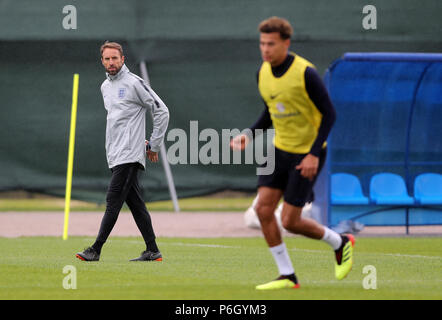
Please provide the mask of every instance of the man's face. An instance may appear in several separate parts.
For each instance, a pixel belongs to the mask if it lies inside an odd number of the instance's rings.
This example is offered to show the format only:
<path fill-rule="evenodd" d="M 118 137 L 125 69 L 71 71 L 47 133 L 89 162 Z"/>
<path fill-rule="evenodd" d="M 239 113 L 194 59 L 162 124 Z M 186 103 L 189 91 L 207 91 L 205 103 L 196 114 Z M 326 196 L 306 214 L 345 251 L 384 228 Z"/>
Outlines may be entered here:
<path fill-rule="evenodd" d="M 283 62 L 286 57 L 290 44 L 290 39 L 282 39 L 279 32 L 274 32 L 270 33 L 260 33 L 260 45 L 261 55 L 263 60 L 269 62 L 273 66 L 278 66 Z"/>
<path fill-rule="evenodd" d="M 105 48 L 103 51 L 101 60 L 104 67 L 106 71 L 107 72 L 111 75 L 113 75 L 117 74 L 120 70 L 124 63 L 124 58 L 125 57 L 120 54 L 119 50 L 112 48 Z"/>

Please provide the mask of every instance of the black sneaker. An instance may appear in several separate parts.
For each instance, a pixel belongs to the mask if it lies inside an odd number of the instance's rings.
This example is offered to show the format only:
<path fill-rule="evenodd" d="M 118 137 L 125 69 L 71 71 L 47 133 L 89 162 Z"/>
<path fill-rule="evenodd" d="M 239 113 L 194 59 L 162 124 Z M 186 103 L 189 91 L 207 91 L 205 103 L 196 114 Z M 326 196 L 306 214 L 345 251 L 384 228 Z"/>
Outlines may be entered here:
<path fill-rule="evenodd" d="M 132 261 L 162 261 L 162 256 L 160 252 L 155 252 L 149 251 L 145 250 L 147 251 L 142 252 L 140 257 L 133 259 L 129 260 Z"/>
<path fill-rule="evenodd" d="M 100 255 L 96 250 L 91 247 L 90 247 L 88 248 L 87 248 L 82 252 L 77 253 L 76 256 L 79 259 L 83 261 L 99 261 Z"/>

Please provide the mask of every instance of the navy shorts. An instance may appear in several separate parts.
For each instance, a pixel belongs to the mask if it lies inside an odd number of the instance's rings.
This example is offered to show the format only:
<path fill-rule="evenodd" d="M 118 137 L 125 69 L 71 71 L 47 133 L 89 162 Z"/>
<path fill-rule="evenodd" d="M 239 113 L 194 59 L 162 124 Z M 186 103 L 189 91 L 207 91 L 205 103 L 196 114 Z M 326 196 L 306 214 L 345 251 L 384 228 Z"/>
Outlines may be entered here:
<path fill-rule="evenodd" d="M 296 167 L 303 159 L 308 154 L 299 154 L 289 153 L 276 148 L 275 149 L 275 168 L 272 174 L 268 175 L 260 175 L 258 179 L 258 188 L 262 186 L 283 190 L 284 201 L 296 207 L 303 207 L 305 203 L 312 202 L 314 199 L 313 187 L 317 177 L 324 164 L 326 157 L 326 148 L 322 149 L 319 158 L 319 165 L 317 174 L 313 180 L 303 177 L 300 172 Z"/>

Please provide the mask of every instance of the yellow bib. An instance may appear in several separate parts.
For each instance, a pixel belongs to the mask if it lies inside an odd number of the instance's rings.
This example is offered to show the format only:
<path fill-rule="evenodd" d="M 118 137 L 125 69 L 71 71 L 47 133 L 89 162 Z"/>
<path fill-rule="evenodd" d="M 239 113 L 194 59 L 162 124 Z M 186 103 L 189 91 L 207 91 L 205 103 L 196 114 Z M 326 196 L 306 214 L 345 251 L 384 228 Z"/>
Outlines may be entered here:
<path fill-rule="evenodd" d="M 318 130 L 322 119 L 322 115 L 311 100 L 306 90 L 304 74 L 307 67 L 315 67 L 311 63 L 300 56 L 296 55 L 292 64 L 283 76 L 279 78 L 275 77 L 272 72 L 270 63 L 264 62 L 261 67 L 259 73 L 259 81 L 258 85 L 260 93 L 265 102 L 268 106 L 275 132 L 274 144 L 277 148 L 287 152 L 304 154 L 309 152 L 317 136 Z"/>

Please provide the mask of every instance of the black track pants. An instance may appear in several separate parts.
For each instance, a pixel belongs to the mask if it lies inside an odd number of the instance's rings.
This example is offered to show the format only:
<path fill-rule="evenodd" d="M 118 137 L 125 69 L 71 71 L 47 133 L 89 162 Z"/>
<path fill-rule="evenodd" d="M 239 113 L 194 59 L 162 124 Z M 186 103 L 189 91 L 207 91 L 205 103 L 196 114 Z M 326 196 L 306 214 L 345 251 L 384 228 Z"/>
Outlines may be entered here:
<path fill-rule="evenodd" d="M 106 210 L 102 220 L 99 232 L 97 237 L 97 241 L 104 243 L 107 239 L 113 228 L 117 220 L 120 211 L 125 201 L 131 211 L 137 226 L 141 233 L 146 244 L 155 239 L 155 235 L 153 229 L 151 219 L 144 202 L 138 181 L 138 171 L 141 166 L 137 163 L 130 163 L 116 166 L 111 169 L 112 173 L 112 177 L 108 189 L 106 199 Z"/>

